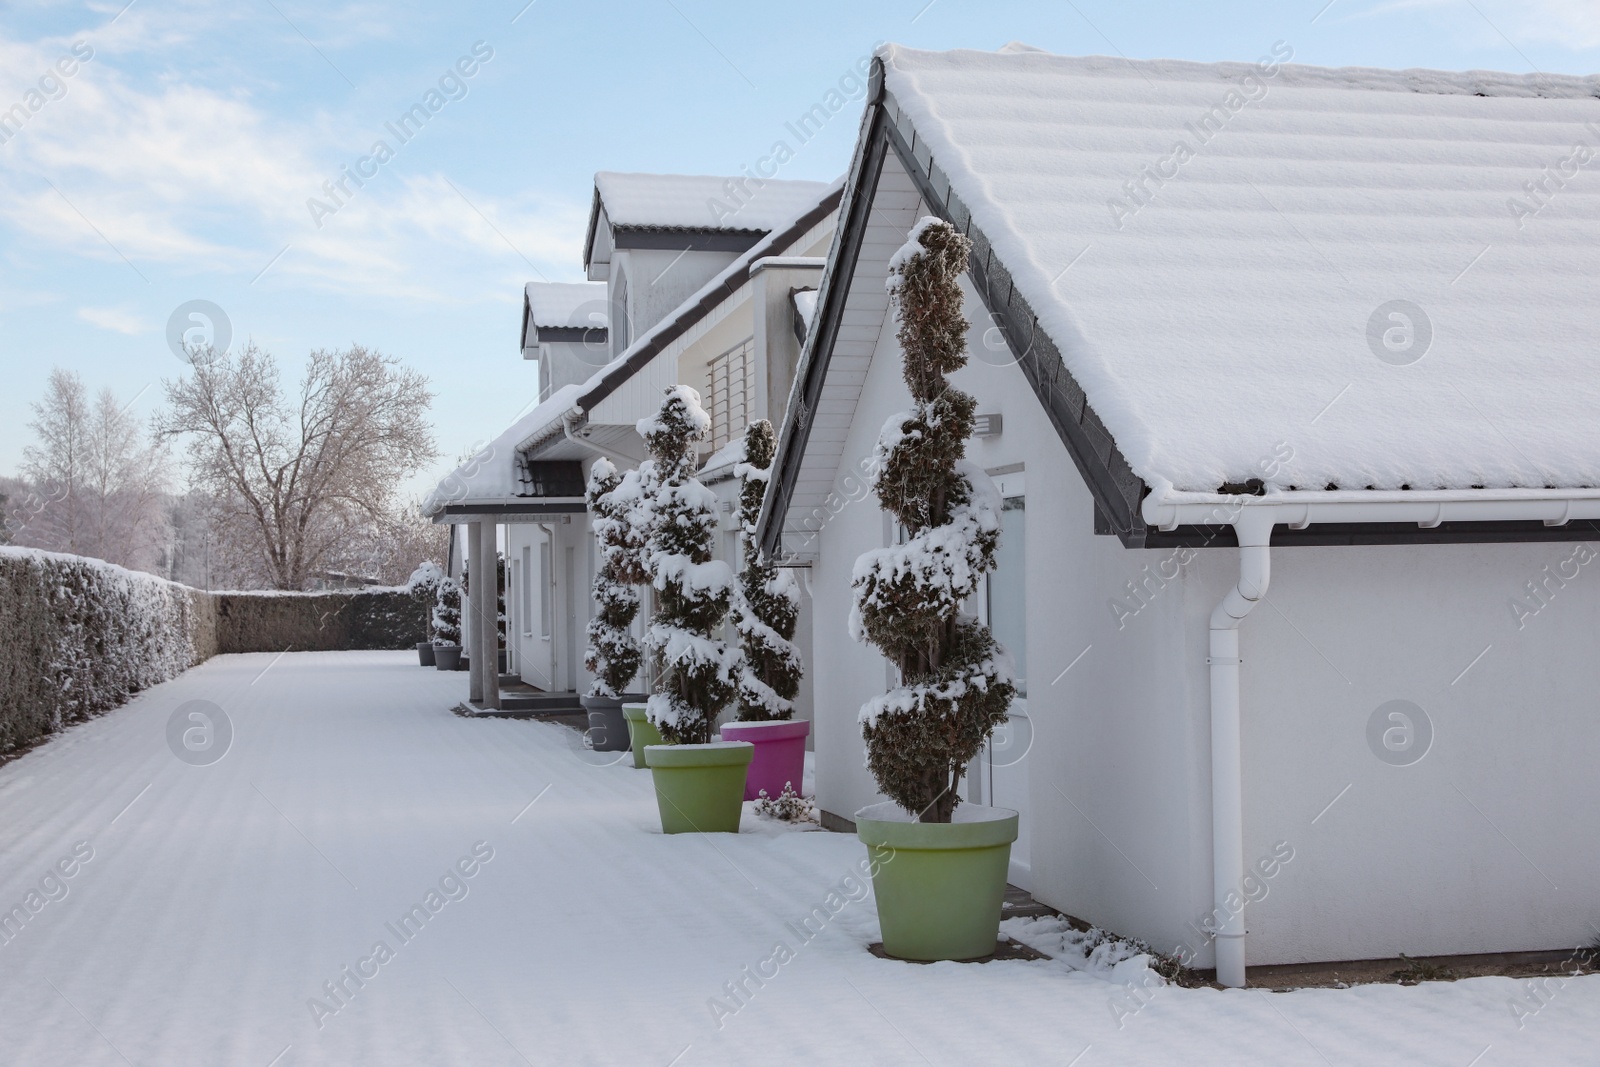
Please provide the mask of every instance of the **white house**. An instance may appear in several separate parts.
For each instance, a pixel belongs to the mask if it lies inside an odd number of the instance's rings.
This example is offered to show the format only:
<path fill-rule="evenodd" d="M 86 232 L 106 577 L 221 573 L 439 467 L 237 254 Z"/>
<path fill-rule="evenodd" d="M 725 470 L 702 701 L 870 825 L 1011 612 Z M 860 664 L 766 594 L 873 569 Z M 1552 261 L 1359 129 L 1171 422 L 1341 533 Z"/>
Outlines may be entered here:
<path fill-rule="evenodd" d="M 583 491 L 592 462 L 605 455 L 623 470 L 639 465 L 645 454 L 634 424 L 659 409 L 665 387 L 684 382 L 698 389 L 713 423 L 713 436 L 703 444 L 704 478 L 723 500 L 725 559 L 738 562 L 732 469 L 748 421 L 780 416 L 798 361 L 804 322 L 794 297 L 816 289 L 833 232 L 842 182 L 754 181 L 738 178 L 598 173 L 583 263 L 589 283 L 529 283 L 525 292 L 521 343 L 524 357 L 539 360 L 539 403 L 438 485 L 423 508 L 437 522 L 465 525 L 472 556 L 503 550 L 507 560 L 507 642 L 510 671 L 523 681 L 574 706 L 593 678 L 583 665 L 596 559 Z M 471 699 L 489 708 L 501 708 L 498 673 L 478 668 L 494 659 L 484 652 L 472 656 Z"/>
<path fill-rule="evenodd" d="M 1246 950 L 1255 964 L 1572 948 L 1599 931 L 1600 582 L 1592 563 L 1600 516 L 1600 376 L 1593 371 L 1595 286 L 1600 264 L 1600 78 L 1296 68 L 1281 41 L 1253 65 L 1062 58 L 1011 45 L 997 53 L 882 50 L 762 517 L 763 548 L 808 573 L 812 604 L 817 800 L 834 827 L 879 796 L 863 764 L 857 708 L 892 684 L 885 660 L 847 635 L 853 561 L 894 534 L 872 494 L 867 459 L 885 419 L 909 406 L 885 283 L 887 261 L 922 215 L 948 218 L 974 242 L 967 292 L 971 363 L 954 377 L 986 416 L 968 454 L 995 477 L 1007 502 L 1001 565 L 976 605 L 1019 660 L 1025 706 L 973 772 L 969 793 L 1024 812 L 1012 877 L 1042 901 L 1108 929 L 1188 952 L 1227 984 L 1244 984 Z"/>

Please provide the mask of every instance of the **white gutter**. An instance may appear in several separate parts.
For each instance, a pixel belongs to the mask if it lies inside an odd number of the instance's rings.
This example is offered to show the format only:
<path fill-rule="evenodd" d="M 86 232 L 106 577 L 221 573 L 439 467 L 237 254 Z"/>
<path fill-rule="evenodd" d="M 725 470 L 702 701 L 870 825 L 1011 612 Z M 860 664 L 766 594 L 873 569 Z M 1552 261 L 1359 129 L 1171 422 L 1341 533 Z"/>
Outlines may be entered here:
<path fill-rule="evenodd" d="M 1228 987 L 1246 985 L 1246 930 L 1243 908 L 1235 911 L 1226 902 L 1243 900 L 1244 867 L 1239 625 L 1266 594 L 1271 578 L 1269 538 L 1276 523 L 1300 530 L 1314 523 L 1405 523 L 1428 529 L 1447 521 L 1541 521 L 1548 526 L 1561 526 L 1573 520 L 1600 519 L 1600 490 L 1481 490 L 1467 492 L 1386 493 L 1379 499 L 1360 499 L 1358 494 L 1328 493 L 1338 499 L 1306 499 L 1314 494 L 1276 494 L 1259 497 L 1219 497 L 1163 502 L 1149 496 L 1140 507 L 1146 524 L 1170 531 L 1181 525 L 1233 525 L 1240 548 L 1240 576 L 1210 615 L 1208 664 L 1210 687 L 1214 910 L 1213 915 L 1217 982 Z"/>

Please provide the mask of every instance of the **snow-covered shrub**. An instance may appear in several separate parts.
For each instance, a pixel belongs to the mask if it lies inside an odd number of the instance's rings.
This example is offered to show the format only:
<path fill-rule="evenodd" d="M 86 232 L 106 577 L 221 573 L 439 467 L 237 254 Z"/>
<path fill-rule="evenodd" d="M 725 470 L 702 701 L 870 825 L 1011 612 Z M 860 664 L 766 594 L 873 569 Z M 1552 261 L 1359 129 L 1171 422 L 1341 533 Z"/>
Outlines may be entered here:
<path fill-rule="evenodd" d="M 610 460 L 603 458 L 594 464 L 586 491 L 600 557 L 592 589 L 596 610 L 587 627 L 588 647 L 585 654 L 585 668 L 595 675 L 588 696 L 614 698 L 622 694 L 637 672 L 643 655 L 630 629 L 641 604 L 634 577 L 643 578 L 628 501 L 615 495 L 624 480 Z"/>
<path fill-rule="evenodd" d="M 739 721 L 786 720 L 792 717 L 803 666 L 798 648 L 792 643 L 799 611 L 800 591 L 791 569 L 778 567 L 764 557 L 755 539 L 756 526 L 775 453 L 776 439 L 771 423 L 763 419 L 749 423 L 744 438 L 744 459 L 733 468 L 740 481 L 741 539 L 744 559 L 740 575 L 740 597 L 735 609 L 735 626 L 741 637 L 744 662 L 738 681 Z"/>
<path fill-rule="evenodd" d="M 451 577 L 444 577 L 439 584 L 438 594 L 431 616 L 431 642 L 437 646 L 460 646 L 462 640 L 461 617 L 461 585 Z"/>
<path fill-rule="evenodd" d="M 755 803 L 755 811 L 761 817 L 788 822 L 805 822 L 813 820 L 813 802 L 797 793 L 792 783 L 786 783 L 781 795 L 776 798 L 770 797 L 765 789 L 759 790 L 759 796 Z"/>
<path fill-rule="evenodd" d="M 403 587 L 405 591 L 430 606 L 436 601 L 439 587 L 446 575 L 440 564 L 432 561 L 424 561 L 416 567 Z"/>
<path fill-rule="evenodd" d="M 961 605 L 976 592 L 983 574 L 992 569 L 1000 532 L 1001 503 L 989 477 L 965 459 L 965 442 L 971 434 L 976 400 L 950 384 L 945 376 L 966 364 L 966 331 L 959 276 L 966 269 L 971 243 L 950 224 L 931 217 L 922 219 L 892 259 L 888 281 L 913 409 L 891 416 L 880 433 L 875 452 L 878 499 L 903 527 L 905 543 L 866 552 L 856 561 L 852 582 L 856 601 L 849 620 L 852 637 L 875 644 L 899 670 L 900 685 L 863 706 L 860 716 L 870 769 L 883 793 L 924 822 L 949 822 L 958 803 L 959 780 L 996 725 L 1004 721 L 1014 691 L 1012 661 L 983 624 L 961 613 Z"/>
<path fill-rule="evenodd" d="M 66 725 L 98 715 L 126 701 L 131 695 L 173 677 L 216 652 L 216 619 L 210 594 L 96 560 L 24 549 L 0 548 L 0 753 L 26 746 Z"/>
<path fill-rule="evenodd" d="M 701 406 L 698 393 L 686 385 L 670 386 L 658 415 L 638 421 L 638 429 L 652 457 L 641 470 L 642 483 L 655 486 L 649 502 L 648 571 L 658 601 L 646 640 L 659 669 L 654 692 L 648 700 L 648 716 L 668 744 L 709 743 L 717 715 L 735 694 L 740 651 L 717 637 L 733 597 L 733 574 L 726 562 L 713 558 L 718 521 L 716 495 L 695 478 L 697 458 L 693 445 L 710 431 L 710 419 Z"/>

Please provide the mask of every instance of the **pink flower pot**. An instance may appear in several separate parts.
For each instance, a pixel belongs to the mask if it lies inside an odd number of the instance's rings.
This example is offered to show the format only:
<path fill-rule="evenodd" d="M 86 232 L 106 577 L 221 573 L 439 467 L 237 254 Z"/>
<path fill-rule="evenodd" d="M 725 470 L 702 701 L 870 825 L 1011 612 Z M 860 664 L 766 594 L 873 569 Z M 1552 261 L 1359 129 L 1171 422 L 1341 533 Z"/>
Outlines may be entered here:
<path fill-rule="evenodd" d="M 804 768 L 805 742 L 810 730 L 810 721 L 802 719 L 726 723 L 720 728 L 723 741 L 748 741 L 754 745 L 754 754 L 748 768 L 744 796 L 746 801 L 757 799 L 761 790 L 765 790 L 769 797 L 778 798 L 786 784 L 792 784 L 796 794 L 802 793 Z"/>

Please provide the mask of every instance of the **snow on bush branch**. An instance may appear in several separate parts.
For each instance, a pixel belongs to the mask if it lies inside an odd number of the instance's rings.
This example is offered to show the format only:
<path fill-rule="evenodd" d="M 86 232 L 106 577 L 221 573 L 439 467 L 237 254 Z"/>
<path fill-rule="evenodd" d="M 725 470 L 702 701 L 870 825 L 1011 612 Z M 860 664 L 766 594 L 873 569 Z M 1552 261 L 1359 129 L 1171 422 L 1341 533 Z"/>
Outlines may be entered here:
<path fill-rule="evenodd" d="M 588 648 L 585 655 L 585 668 L 595 675 L 588 696 L 614 698 L 622 694 L 637 672 L 642 658 L 641 650 L 630 629 L 641 604 L 636 587 L 644 579 L 639 551 L 642 546 L 637 527 L 629 520 L 632 507 L 629 494 L 618 495 L 624 480 L 609 459 L 602 458 L 593 465 L 586 492 L 601 560 L 591 589 L 597 610 L 587 626 Z M 636 472 L 630 472 L 636 486 L 638 481 Z"/>
<path fill-rule="evenodd" d="M 905 378 L 915 406 L 887 420 L 875 448 L 876 492 L 881 505 L 898 519 L 906 534 L 905 543 L 864 553 L 853 568 L 855 602 L 850 619 L 851 634 L 878 647 L 898 668 L 902 685 L 864 705 L 860 715 L 871 770 L 882 792 L 924 822 L 949 822 L 959 801 L 959 781 L 995 726 L 1004 721 L 1014 690 L 1012 660 L 980 622 L 961 613 L 961 605 L 977 591 L 982 576 L 993 568 L 1000 532 L 1000 499 L 987 475 L 965 459 L 965 442 L 971 434 L 976 400 L 948 383 L 947 376 L 967 363 L 966 330 L 959 277 L 966 267 L 971 243 L 946 222 L 929 217 L 919 221 L 906 244 L 891 258 L 887 287 L 895 307 Z"/>
<path fill-rule="evenodd" d="M 637 427 L 652 457 L 640 466 L 640 484 L 656 488 L 634 511 L 647 510 L 647 570 L 658 601 L 646 642 L 659 667 L 655 691 L 648 700 L 647 714 L 669 744 L 708 743 L 718 712 L 734 697 L 741 656 L 739 650 L 716 637 L 734 597 L 733 573 L 725 562 L 713 558 L 717 525 L 716 496 L 694 477 L 697 457 L 693 444 L 707 434 L 711 423 L 695 390 L 680 384 L 668 388 L 659 414 L 639 421 Z"/>
<path fill-rule="evenodd" d="M 791 719 L 803 667 L 798 648 L 792 643 L 800 605 L 800 590 L 791 570 L 777 567 L 763 556 L 755 539 L 756 527 L 777 444 L 771 423 L 760 419 L 748 425 L 744 442 L 744 459 L 733 468 L 741 482 L 740 499 L 741 540 L 744 560 L 740 576 L 741 596 L 736 606 L 735 626 L 741 637 L 745 663 L 738 679 L 740 721 Z"/>

